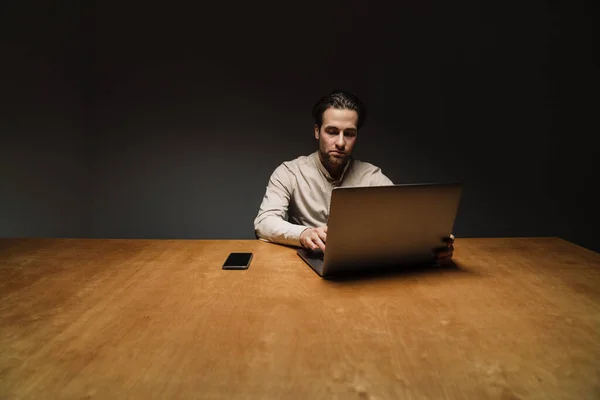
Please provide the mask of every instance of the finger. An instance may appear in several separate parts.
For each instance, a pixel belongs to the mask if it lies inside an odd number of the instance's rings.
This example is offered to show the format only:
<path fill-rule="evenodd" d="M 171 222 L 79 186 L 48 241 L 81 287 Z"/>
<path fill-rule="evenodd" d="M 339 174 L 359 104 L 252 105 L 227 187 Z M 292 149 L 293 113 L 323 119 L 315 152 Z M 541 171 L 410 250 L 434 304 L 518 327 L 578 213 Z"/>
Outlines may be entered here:
<path fill-rule="evenodd" d="M 436 254 L 436 258 L 443 258 L 450 257 L 452 256 L 452 252 L 448 251 L 441 251 Z"/>
<path fill-rule="evenodd" d="M 318 236 L 317 238 L 313 238 L 313 241 L 317 246 L 320 250 L 324 252 L 325 250 L 325 244 Z"/>
<path fill-rule="evenodd" d="M 325 249 L 325 243 L 317 236 L 315 237 L 311 237 L 312 241 L 318 246 L 316 247 L 320 248 L 324 253 Z"/>
<path fill-rule="evenodd" d="M 453 252 L 447 251 L 444 251 L 437 253 L 435 257 L 437 258 L 436 259 L 452 258 L 453 254 Z"/>
<path fill-rule="evenodd" d="M 441 257 L 436 259 L 436 264 L 440 265 L 444 265 L 450 263 L 452 259 L 451 257 Z"/>
<path fill-rule="evenodd" d="M 437 254 L 444 253 L 450 253 L 454 251 L 454 247 L 452 245 L 450 246 L 441 246 L 433 249 L 433 253 L 437 255 Z"/>
<path fill-rule="evenodd" d="M 440 247 L 435 250 L 436 257 L 437 256 L 445 256 L 452 255 L 454 251 L 454 246 L 451 245 L 447 247 Z"/>
<path fill-rule="evenodd" d="M 305 239 L 305 247 L 307 247 L 309 249 L 314 251 L 314 250 L 318 249 L 318 247 L 313 241 L 310 236 Z"/>
<path fill-rule="evenodd" d="M 326 242 L 327 234 L 325 231 L 321 230 L 317 231 L 319 238 L 324 242 Z"/>

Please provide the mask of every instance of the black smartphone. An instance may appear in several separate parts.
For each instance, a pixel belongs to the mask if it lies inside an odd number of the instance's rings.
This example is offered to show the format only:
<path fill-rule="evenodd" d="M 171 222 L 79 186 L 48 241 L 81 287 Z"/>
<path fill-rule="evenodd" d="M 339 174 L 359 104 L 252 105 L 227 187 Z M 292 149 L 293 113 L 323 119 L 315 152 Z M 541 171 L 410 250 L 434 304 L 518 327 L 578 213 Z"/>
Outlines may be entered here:
<path fill-rule="evenodd" d="M 232 269 L 237 270 L 244 269 L 248 269 L 254 253 L 230 253 L 223 265 L 222 269 Z"/>

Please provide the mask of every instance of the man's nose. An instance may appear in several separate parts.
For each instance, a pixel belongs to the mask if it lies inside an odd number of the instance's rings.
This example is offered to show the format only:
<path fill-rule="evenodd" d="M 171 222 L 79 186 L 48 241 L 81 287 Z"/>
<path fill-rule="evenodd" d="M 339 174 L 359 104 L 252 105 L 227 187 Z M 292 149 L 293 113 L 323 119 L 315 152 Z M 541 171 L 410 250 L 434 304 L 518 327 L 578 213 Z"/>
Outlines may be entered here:
<path fill-rule="evenodd" d="M 340 133 L 337 138 L 336 142 L 336 146 L 340 147 L 344 147 L 345 143 L 344 137 L 343 133 Z"/>

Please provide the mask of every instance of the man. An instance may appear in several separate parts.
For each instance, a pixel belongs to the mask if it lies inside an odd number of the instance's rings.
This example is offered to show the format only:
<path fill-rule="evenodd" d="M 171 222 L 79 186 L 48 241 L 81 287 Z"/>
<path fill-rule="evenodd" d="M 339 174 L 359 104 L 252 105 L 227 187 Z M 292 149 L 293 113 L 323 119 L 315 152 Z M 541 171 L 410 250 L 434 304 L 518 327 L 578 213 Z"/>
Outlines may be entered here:
<path fill-rule="evenodd" d="M 357 140 L 359 129 L 363 126 L 366 113 L 365 105 L 353 94 L 343 91 L 335 91 L 320 99 L 314 106 L 312 112 L 314 120 L 314 135 L 318 143 L 318 151 L 308 156 L 302 156 L 290 161 L 284 162 L 276 168 L 269 180 L 265 195 L 254 223 L 256 236 L 265 240 L 286 245 L 300 246 L 314 250 L 320 249 L 325 252 L 330 201 L 333 188 L 343 186 L 376 186 L 393 185 L 392 181 L 382 173 L 381 169 L 371 164 L 354 159 L 351 155 Z M 451 259 L 453 251 L 453 237 L 448 242 L 448 249 L 438 253 L 438 263 L 444 263 Z"/>

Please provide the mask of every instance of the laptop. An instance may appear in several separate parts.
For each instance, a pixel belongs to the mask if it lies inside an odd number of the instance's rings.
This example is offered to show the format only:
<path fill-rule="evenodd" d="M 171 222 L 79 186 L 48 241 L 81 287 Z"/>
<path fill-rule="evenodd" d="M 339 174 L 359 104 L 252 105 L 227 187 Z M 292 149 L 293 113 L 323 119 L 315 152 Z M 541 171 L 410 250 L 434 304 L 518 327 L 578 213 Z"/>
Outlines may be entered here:
<path fill-rule="evenodd" d="M 367 187 L 339 187 L 332 190 L 326 247 L 325 253 L 302 248 L 296 252 L 320 277 L 327 277 L 350 272 L 358 272 L 376 268 L 427 264 L 432 265 L 435 261 L 435 249 L 447 246 L 444 240 L 449 237 L 452 232 L 462 192 L 462 183 L 435 183 L 431 184 L 408 184 Z"/>

